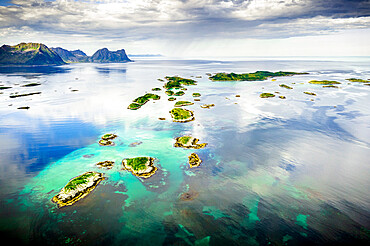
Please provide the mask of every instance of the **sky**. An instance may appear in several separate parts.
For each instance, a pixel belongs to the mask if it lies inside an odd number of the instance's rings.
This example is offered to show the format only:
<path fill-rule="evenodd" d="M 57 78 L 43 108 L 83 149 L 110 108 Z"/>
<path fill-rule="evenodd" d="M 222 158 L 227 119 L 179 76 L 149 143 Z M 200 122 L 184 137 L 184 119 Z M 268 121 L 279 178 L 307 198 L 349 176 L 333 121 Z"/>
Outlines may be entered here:
<path fill-rule="evenodd" d="M 204 0 L 53 0 L 0 0 L 0 44 L 14 45 L 23 42 L 36 42 L 43 43 L 50 47 L 62 47 L 70 50 L 81 49 L 90 56 L 98 49 L 105 47 L 111 50 L 125 49 L 128 54 L 158 54 L 175 57 L 220 57 L 243 56 L 370 56 L 370 0 Z"/>

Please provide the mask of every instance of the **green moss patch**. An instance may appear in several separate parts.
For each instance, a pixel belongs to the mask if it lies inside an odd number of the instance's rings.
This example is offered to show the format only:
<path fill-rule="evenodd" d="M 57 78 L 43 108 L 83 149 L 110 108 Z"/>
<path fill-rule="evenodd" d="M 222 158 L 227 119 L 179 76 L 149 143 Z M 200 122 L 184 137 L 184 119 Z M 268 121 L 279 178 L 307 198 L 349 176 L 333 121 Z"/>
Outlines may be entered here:
<path fill-rule="evenodd" d="M 92 172 L 88 172 L 88 173 L 83 174 L 69 181 L 65 187 L 63 188 L 67 191 L 76 189 L 78 185 L 84 184 L 88 182 L 88 178 L 93 176 L 96 174 Z"/>

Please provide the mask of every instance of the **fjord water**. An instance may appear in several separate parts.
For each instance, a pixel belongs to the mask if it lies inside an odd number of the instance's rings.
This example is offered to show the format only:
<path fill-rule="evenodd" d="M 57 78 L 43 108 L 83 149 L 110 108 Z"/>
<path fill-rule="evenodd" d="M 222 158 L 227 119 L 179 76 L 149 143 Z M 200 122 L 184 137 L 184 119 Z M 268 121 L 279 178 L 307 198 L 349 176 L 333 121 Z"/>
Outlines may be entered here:
<path fill-rule="evenodd" d="M 282 245 L 368 243 L 370 238 L 370 160 L 370 87 L 360 83 L 347 83 L 346 78 L 370 79 L 369 59 L 311 59 L 252 59 L 243 61 L 146 59 L 124 64 L 73 64 L 49 68 L 0 68 L 0 86 L 13 87 L 0 91 L 0 231 L 3 239 L 11 239 L 21 244 L 124 245 L 259 245 L 273 244 Z M 191 94 L 197 92 L 201 93 L 200 101 L 186 107 L 194 112 L 196 120 L 185 124 L 172 122 L 169 113 L 175 102 L 169 102 L 163 90 L 155 93 L 161 96 L 161 100 L 149 102 L 136 111 L 126 109 L 133 99 L 164 85 L 156 79 L 174 75 L 197 80 L 197 86 L 188 86 L 184 96 L 177 99 L 194 101 Z M 59 209 L 50 201 L 70 179 L 87 171 L 103 172 L 106 178 L 93 192 L 73 205 Z M 205 73 L 226 72 L 246 73 L 259 70 L 305 72 L 310 74 L 251 82 L 211 82 Z M 156 158 L 157 174 L 146 180 L 141 180 L 121 168 L 122 158 L 149 156 Z M 191 135 L 208 144 L 206 148 L 197 150 L 174 148 L 174 139 L 183 135 Z M 340 81 L 339 88 L 325 88 L 307 83 L 311 79 Z M 98 141 L 104 133 L 116 133 L 115 146 L 99 146 Z M 187 158 L 194 151 L 203 161 L 199 167 L 190 169 Z M 116 161 L 112 170 L 101 170 L 95 164 L 105 160 Z M 21 93 L 42 92 L 37 95 L 9 98 L 12 93 Z M 263 99 L 258 96 L 263 92 L 275 93 L 276 97 Z M 204 109 L 199 105 L 215 103 L 214 108 Z M 292 91 L 278 86 L 282 83 L 292 86 Z M 21 87 L 30 83 L 41 83 L 33 87 Z M 191 199 L 181 199 L 181 195 L 186 192 Z M 305 95 L 304 91 L 314 92 L 317 96 Z M 27 106 L 28 110 L 16 109 Z M 157 120 L 164 116 L 165 121 Z"/>

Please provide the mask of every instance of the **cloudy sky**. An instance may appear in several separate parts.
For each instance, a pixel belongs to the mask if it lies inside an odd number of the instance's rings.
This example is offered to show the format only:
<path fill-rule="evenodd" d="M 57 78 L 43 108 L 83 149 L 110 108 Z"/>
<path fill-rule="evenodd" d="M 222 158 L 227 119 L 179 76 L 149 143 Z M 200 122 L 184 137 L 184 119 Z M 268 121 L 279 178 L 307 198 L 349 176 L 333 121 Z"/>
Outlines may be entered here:
<path fill-rule="evenodd" d="M 182 57 L 239 56 L 345 56 L 370 55 L 370 0 L 198 0 L 0 0 L 0 43 L 13 45 L 22 42 L 41 42 L 50 47 L 58 46 L 69 49 L 81 49 L 90 55 L 99 48 L 106 47 L 112 50 L 124 48 L 130 54 L 159 54 Z"/>

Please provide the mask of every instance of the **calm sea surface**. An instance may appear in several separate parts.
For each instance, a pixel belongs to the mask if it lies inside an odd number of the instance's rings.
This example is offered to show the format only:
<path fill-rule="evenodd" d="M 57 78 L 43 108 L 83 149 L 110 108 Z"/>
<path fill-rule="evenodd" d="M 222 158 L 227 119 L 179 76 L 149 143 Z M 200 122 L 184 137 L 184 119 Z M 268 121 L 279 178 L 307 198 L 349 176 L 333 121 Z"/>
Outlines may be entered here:
<path fill-rule="evenodd" d="M 370 243 L 370 86 L 344 80 L 348 78 L 370 79 L 370 61 L 365 59 L 333 60 L 296 59 L 282 60 L 268 58 L 243 61 L 146 59 L 126 64 L 74 64 L 51 68 L 0 68 L 0 87 L 12 87 L 0 90 L 0 234 L 4 242 L 10 239 L 19 244 L 58 245 L 296 245 L 349 244 L 358 245 Z M 177 99 L 193 101 L 192 93 L 199 92 L 201 100 L 186 108 L 194 111 L 195 121 L 184 123 L 172 122 L 169 113 L 175 102 L 168 101 L 164 90 L 155 93 L 161 96 L 161 100 L 148 102 L 139 110 L 128 110 L 127 106 L 137 97 L 164 85 L 156 79 L 174 75 L 197 80 L 199 85 L 188 86 L 184 96 Z M 73 205 L 59 209 L 50 201 L 72 178 L 87 171 L 103 172 L 106 178 L 93 192 Z M 211 82 L 205 73 L 228 72 L 245 73 L 259 70 L 305 72 L 310 74 L 251 82 Z M 146 180 L 141 180 L 121 168 L 122 158 L 149 156 L 156 158 L 157 174 Z M 204 149 L 185 149 L 173 147 L 176 137 L 191 135 L 208 144 Z M 308 83 L 311 79 L 340 81 L 339 88 L 326 88 Z M 104 133 L 116 133 L 115 146 L 99 146 L 98 141 Z M 187 158 L 194 151 L 203 161 L 199 167 L 190 169 Z M 115 161 L 115 166 L 109 170 L 98 169 L 96 163 L 105 160 Z M 258 96 L 264 92 L 274 93 L 276 97 L 263 99 Z M 34 95 L 12 98 L 9 95 L 42 92 Z M 213 103 L 215 107 L 203 110 L 200 105 Z M 30 87 L 21 86 L 35 82 L 42 85 Z M 291 90 L 279 87 L 279 83 L 291 86 Z M 304 94 L 305 91 L 314 92 L 316 96 Z"/>

